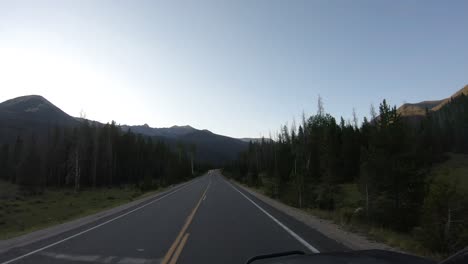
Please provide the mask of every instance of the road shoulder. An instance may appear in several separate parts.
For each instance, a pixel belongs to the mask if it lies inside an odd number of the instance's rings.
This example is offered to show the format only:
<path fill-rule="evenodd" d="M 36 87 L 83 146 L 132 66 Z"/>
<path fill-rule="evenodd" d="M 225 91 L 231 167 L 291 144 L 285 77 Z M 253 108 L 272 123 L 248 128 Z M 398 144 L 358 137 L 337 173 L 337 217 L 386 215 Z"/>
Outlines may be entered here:
<path fill-rule="evenodd" d="M 163 191 L 157 192 L 153 194 L 145 196 L 139 199 L 108 209 L 101 211 L 97 213 L 76 219 L 60 224 L 28 233 L 14 238 L 4 240 L 0 240 L 0 254 L 8 251 L 14 248 L 26 246 L 33 243 L 50 238 L 98 221 L 121 213 L 134 207 L 137 207 L 168 193 L 177 188 L 188 184 L 198 178 L 196 178 L 189 181 L 175 185 Z"/>
<path fill-rule="evenodd" d="M 253 189 L 237 183 L 233 181 L 230 181 L 238 187 L 252 195 L 267 204 L 313 229 L 321 233 L 325 236 L 340 243 L 353 250 L 377 249 L 394 251 L 404 253 L 403 251 L 389 246 L 385 244 L 372 241 L 361 235 L 343 230 L 340 226 L 335 224 L 328 220 L 321 219 L 299 209 L 289 206 L 262 194 Z"/>

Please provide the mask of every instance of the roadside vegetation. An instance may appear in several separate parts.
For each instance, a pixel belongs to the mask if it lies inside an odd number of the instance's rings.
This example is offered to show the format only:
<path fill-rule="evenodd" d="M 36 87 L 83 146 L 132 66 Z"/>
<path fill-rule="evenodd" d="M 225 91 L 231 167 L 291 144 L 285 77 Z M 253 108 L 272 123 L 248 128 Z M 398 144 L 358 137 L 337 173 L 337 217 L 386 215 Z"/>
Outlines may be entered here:
<path fill-rule="evenodd" d="M 389 106 L 385 100 L 380 104 L 378 113 L 371 106 L 371 119 L 364 118 L 361 125 L 353 112 L 353 121 L 345 121 L 342 117 L 338 123 L 333 116 L 325 113 L 320 97 L 317 114 L 302 118 L 300 125 L 283 126 L 275 138 L 250 143 L 248 150 L 240 155 L 238 160 L 225 166 L 225 170 L 235 180 L 261 190 L 267 195 L 295 207 L 301 208 L 321 217 L 330 219 L 348 228 L 407 251 L 436 258 L 449 255 L 468 245 L 468 129 L 468 98 L 464 94 L 452 99 L 438 111 L 427 112 L 424 118 L 416 122 L 405 119 L 398 114 L 396 107 Z"/>
<path fill-rule="evenodd" d="M 25 138 L 18 135 L 14 143 L 2 145 L 0 149 L 0 179 L 19 185 L 23 193 L 31 195 L 39 194 L 49 188 L 72 188 L 77 192 L 86 187 L 110 187 L 128 184 L 136 185 L 144 189 L 170 185 L 181 181 L 193 175 L 195 170 L 193 162 L 195 148 L 188 148 L 180 143 L 175 151 L 164 142 L 152 138 L 133 133 L 129 130 L 123 133 L 115 122 L 105 125 L 95 124 L 84 120 L 78 127 L 71 127 L 50 126 L 47 135 L 36 134 L 32 133 L 29 137 Z"/>
<path fill-rule="evenodd" d="M 431 251 L 411 235 L 399 232 L 386 228 L 370 225 L 366 222 L 356 218 L 354 212 L 350 212 L 349 207 L 359 206 L 359 199 L 356 195 L 356 185 L 348 184 L 343 187 L 345 190 L 342 194 L 343 196 L 343 200 L 348 201 L 348 207 L 337 208 L 336 210 L 325 210 L 317 208 L 300 208 L 305 212 L 319 218 L 330 221 L 338 225 L 345 230 L 367 237 L 369 240 L 384 243 L 394 248 L 397 248 L 405 252 L 427 257 L 433 259 L 440 260 L 444 258 L 441 254 Z M 264 186 L 258 187 L 249 186 L 244 183 L 248 188 L 264 195 L 267 195 L 267 190 Z M 228 172 L 222 172 L 232 178 L 233 175 Z M 288 205 L 297 207 L 297 205 L 289 202 Z"/>
<path fill-rule="evenodd" d="M 0 181 L 0 189 L 2 190 L 0 202 L 0 239 L 6 239 L 47 227 L 63 223 L 81 217 L 85 216 L 129 202 L 160 190 L 148 191 L 143 191 L 139 188 L 128 186 L 108 188 L 88 189 L 76 192 L 71 188 L 65 189 L 49 189 L 37 195 L 26 195 L 22 194 L 19 187 L 10 183 L 4 181 Z"/>
<path fill-rule="evenodd" d="M 34 134 L 27 138 L 18 136 L 13 144 L 0 145 L 0 240 L 44 227 L 60 223 L 128 202 L 150 191 L 158 190 L 194 177 L 204 169 L 194 163 L 195 147 L 178 144 L 175 149 L 160 141 L 127 131 L 123 132 L 114 122 L 105 125 L 95 124 L 83 121 L 81 125 L 76 127 L 51 126 L 46 136 Z"/>

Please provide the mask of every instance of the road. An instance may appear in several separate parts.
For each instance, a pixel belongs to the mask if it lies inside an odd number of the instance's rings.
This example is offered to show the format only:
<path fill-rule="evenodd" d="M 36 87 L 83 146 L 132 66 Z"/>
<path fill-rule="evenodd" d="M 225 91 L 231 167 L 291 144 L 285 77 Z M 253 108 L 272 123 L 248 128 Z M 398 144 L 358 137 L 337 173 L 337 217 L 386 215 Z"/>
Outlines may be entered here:
<path fill-rule="evenodd" d="M 0 264 L 15 263 L 107 263 L 130 264 L 155 263 L 171 264 L 176 263 L 243 263 L 249 258 L 256 255 L 293 250 L 300 250 L 309 253 L 347 250 L 343 246 L 264 203 L 227 180 L 217 171 L 212 172 L 162 194 L 143 204 L 68 232 L 20 248 L 16 248 L 0 255 Z"/>

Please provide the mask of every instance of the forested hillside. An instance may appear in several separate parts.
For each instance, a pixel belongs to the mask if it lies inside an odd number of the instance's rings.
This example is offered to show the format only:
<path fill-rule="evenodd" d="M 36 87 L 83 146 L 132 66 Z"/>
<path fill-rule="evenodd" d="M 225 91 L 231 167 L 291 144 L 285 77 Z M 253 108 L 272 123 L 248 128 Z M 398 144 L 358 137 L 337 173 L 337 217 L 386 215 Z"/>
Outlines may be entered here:
<path fill-rule="evenodd" d="M 347 224 L 362 223 L 367 225 L 389 229 L 413 236 L 426 248 L 432 252 L 447 254 L 462 248 L 468 244 L 468 199 L 467 176 L 461 173 L 455 174 L 448 170 L 443 173 L 433 169 L 448 160 L 452 153 L 458 153 L 459 157 L 468 157 L 461 154 L 468 154 L 468 97 L 462 94 L 448 102 L 438 111 L 428 112 L 418 126 L 410 125 L 399 114 L 396 107 L 391 107 L 385 100 L 380 104 L 378 112 L 371 110 L 372 120 L 365 119 L 359 125 L 355 114 L 353 122 L 346 122 L 342 117 L 339 121 L 325 112 L 320 98 L 317 113 L 307 118 L 303 116 L 301 123 L 290 127 L 283 126 L 274 140 L 264 140 L 260 142 L 250 143 L 248 151 L 242 153 L 237 161 L 226 166 L 225 170 L 230 172 L 236 179 L 249 185 L 265 189 L 268 195 L 300 208 L 315 208 L 336 212 Z"/>
<path fill-rule="evenodd" d="M 113 122 L 102 126 L 83 121 L 79 126 L 68 127 L 62 126 L 49 126 L 47 136 L 39 136 L 32 132 L 26 137 L 18 135 L 13 143 L 4 143 L 0 149 L 0 179 L 2 179 L 21 186 L 25 193 L 39 193 L 49 187 L 71 187 L 78 191 L 82 188 L 119 186 L 127 184 L 136 185 L 143 189 L 155 188 L 179 182 L 193 175 L 192 167 L 193 155 L 190 155 L 190 150 L 181 145 L 177 151 L 173 151 L 164 143 L 139 134 L 135 134 L 130 131 L 124 132 Z"/>
<path fill-rule="evenodd" d="M 194 151 L 195 160 L 197 163 L 208 164 L 215 166 L 220 166 L 229 160 L 235 160 L 240 152 L 245 151 L 248 145 L 245 141 L 238 139 L 216 134 L 206 129 L 202 130 L 196 129 L 189 126 L 175 126 L 168 128 L 152 128 L 147 125 L 139 126 L 128 126 L 124 125 L 120 127 L 125 131 L 129 130 L 129 129 L 135 133 L 153 137 L 153 139 L 162 141 L 168 144 L 173 149 L 177 149 L 181 144 Z"/>
<path fill-rule="evenodd" d="M 66 113 L 43 97 L 38 95 L 20 96 L 0 103 L 0 179 L 19 185 L 24 192 L 37 193 L 49 187 L 73 187 L 77 191 L 82 188 L 119 186 L 127 184 L 136 185 L 143 189 L 165 186 L 181 181 L 204 169 L 207 164 L 220 164 L 236 158 L 237 154 L 247 148 L 247 143 L 237 139 L 214 134 L 207 130 L 200 130 L 187 126 L 175 126 L 168 128 L 152 128 L 147 125 L 141 126 L 121 126 L 114 123 L 104 124 L 81 117 L 76 119 Z"/>

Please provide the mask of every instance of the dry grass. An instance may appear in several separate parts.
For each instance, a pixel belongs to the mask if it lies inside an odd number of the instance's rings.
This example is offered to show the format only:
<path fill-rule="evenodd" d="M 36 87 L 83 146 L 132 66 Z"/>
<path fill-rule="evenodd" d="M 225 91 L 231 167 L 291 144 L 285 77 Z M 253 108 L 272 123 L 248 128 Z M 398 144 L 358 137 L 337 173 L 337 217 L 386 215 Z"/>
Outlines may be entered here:
<path fill-rule="evenodd" d="M 437 180 L 442 179 L 453 182 L 456 182 L 459 188 L 460 188 L 468 193 L 468 155 L 462 154 L 448 153 L 449 159 L 443 163 L 437 164 L 432 168 L 430 174 L 430 178 Z"/>
<path fill-rule="evenodd" d="M 40 195 L 30 196 L 21 195 L 15 185 L 0 181 L 1 198 L 0 201 L 0 239 L 5 239 L 10 238 L 43 228 L 62 223 L 81 217 L 88 215 L 126 203 L 152 193 L 144 193 L 139 190 L 132 187 L 92 189 L 82 191 L 74 194 L 73 190 L 49 190 Z"/>

